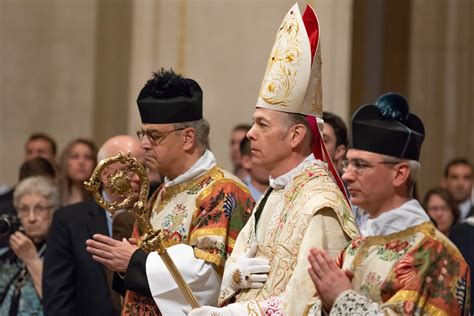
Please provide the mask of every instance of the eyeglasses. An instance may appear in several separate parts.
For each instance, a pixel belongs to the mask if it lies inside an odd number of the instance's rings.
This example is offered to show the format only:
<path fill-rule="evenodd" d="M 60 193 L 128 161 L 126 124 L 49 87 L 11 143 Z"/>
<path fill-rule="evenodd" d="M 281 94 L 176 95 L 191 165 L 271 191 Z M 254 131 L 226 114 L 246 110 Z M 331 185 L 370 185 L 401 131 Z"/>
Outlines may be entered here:
<path fill-rule="evenodd" d="M 137 131 L 137 136 L 141 142 L 143 139 L 146 136 L 152 145 L 157 145 L 161 143 L 170 133 L 178 131 L 183 130 L 186 128 L 184 127 L 164 132 L 160 132 L 156 130 L 141 130 Z"/>
<path fill-rule="evenodd" d="M 53 208 L 53 205 L 37 205 L 33 206 L 23 205 L 18 209 L 18 216 L 20 217 L 24 217 L 30 213 L 32 210 L 35 216 L 43 215 Z"/>
<path fill-rule="evenodd" d="M 363 160 L 357 159 L 353 159 L 355 160 L 343 160 L 342 163 L 342 168 L 344 172 L 350 171 L 349 170 L 349 168 L 352 167 L 355 173 L 360 176 L 361 175 L 367 170 L 373 168 L 377 165 L 382 164 L 395 165 L 401 162 L 402 161 L 382 161 L 373 163 L 369 163 Z"/>

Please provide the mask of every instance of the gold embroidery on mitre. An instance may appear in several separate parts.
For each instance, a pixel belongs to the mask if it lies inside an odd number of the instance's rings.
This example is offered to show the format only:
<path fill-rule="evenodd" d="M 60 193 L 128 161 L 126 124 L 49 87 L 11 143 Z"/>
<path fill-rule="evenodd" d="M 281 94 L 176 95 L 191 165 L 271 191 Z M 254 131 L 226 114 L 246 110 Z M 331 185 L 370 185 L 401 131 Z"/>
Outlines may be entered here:
<path fill-rule="evenodd" d="M 311 29 L 315 28 L 317 35 L 317 46 L 313 62 L 310 38 L 304 21 L 296 3 L 285 16 L 278 30 L 273 48 L 267 63 L 264 77 L 261 85 L 257 102 L 257 107 L 292 113 L 297 113 L 322 117 L 321 57 L 319 43 L 319 23 L 316 15 L 309 5 L 305 11 L 312 10 L 308 13 L 315 16 L 308 19 L 309 23 L 316 24 L 307 27 Z"/>
<path fill-rule="evenodd" d="M 297 71 L 295 65 L 299 64 L 301 53 L 299 46 L 300 42 L 297 36 L 301 30 L 295 11 L 291 11 L 288 18 L 283 21 L 278 31 L 275 43 L 268 61 L 264 78 L 260 90 L 260 97 L 269 104 L 282 106 L 286 107 L 289 106 L 289 97 L 296 83 Z"/>

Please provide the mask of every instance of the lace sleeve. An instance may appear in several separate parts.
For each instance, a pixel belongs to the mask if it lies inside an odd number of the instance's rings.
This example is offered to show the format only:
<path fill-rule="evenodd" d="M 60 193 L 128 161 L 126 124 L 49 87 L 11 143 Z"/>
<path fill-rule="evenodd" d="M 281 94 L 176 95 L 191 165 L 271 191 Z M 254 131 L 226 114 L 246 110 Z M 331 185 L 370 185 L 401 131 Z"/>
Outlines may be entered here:
<path fill-rule="evenodd" d="M 371 301 L 365 296 L 358 293 L 352 290 L 347 290 L 340 294 L 336 300 L 331 310 L 330 315 L 356 315 L 375 316 L 384 315 L 383 311 L 378 304 Z"/>

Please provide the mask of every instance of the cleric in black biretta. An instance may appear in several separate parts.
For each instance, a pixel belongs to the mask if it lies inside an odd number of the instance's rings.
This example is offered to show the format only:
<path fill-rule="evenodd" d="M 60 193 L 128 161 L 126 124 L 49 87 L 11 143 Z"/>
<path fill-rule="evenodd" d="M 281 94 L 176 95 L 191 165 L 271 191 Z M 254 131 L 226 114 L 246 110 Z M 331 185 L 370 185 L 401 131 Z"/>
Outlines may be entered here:
<path fill-rule="evenodd" d="M 203 93 L 198 83 L 191 79 L 185 78 L 171 70 L 160 69 L 157 73 L 153 73 L 153 78 L 148 81 L 139 93 L 137 101 L 141 119 L 143 124 L 161 124 L 186 122 L 199 120 L 203 118 L 202 109 L 203 97 Z"/>
<path fill-rule="evenodd" d="M 404 97 L 395 93 L 387 93 L 379 98 L 375 103 L 363 106 L 353 115 L 352 122 L 352 148 L 405 159 L 418 161 L 422 144 L 424 139 L 425 131 L 422 121 L 414 114 L 409 112 L 409 105 Z"/>

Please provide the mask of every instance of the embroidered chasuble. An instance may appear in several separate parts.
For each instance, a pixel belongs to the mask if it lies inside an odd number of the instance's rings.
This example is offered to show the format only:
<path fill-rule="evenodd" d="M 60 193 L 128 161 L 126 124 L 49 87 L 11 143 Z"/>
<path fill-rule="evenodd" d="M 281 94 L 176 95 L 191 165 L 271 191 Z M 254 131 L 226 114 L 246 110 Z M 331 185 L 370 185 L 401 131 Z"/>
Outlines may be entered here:
<path fill-rule="evenodd" d="M 442 233 L 437 230 L 431 222 L 426 222 L 398 232 L 383 236 L 373 236 L 355 239 L 340 255 L 336 261 L 337 265 L 354 273 L 352 284 L 353 290 L 343 292 L 336 300 L 329 315 L 465 315 L 469 315 L 469 268 L 457 248 Z M 308 315 L 322 315 L 322 303 L 317 297 L 309 309 Z"/>
<path fill-rule="evenodd" d="M 248 219 L 255 204 L 247 188 L 235 177 L 215 164 L 211 169 L 189 181 L 175 185 L 167 186 L 162 185 L 153 195 L 148 204 L 153 207 L 151 222 L 155 229 L 161 229 L 164 235 L 164 246 L 168 247 L 179 244 L 185 244 L 193 247 L 195 257 L 213 265 L 217 272 L 222 273 L 225 262 L 233 249 L 236 238 Z M 161 315 L 152 297 L 145 297 L 131 291 L 127 291 L 121 315 Z M 134 236 L 139 236 L 138 230 L 134 229 Z"/>
<path fill-rule="evenodd" d="M 283 186 L 278 184 L 280 177 L 269 182 L 273 189 L 269 194 L 256 225 L 255 218 L 256 210 L 239 235 L 229 262 L 235 262 L 239 256 L 243 254 L 254 241 L 258 244 L 256 257 L 265 255 L 270 261 L 270 271 L 267 280 L 262 289 L 246 289 L 236 293 L 230 288 L 221 288 L 219 303 L 223 305 L 234 301 L 243 305 L 249 315 L 301 315 L 305 307 L 304 300 L 309 301 L 316 291 L 307 271 L 309 266 L 307 258 L 310 249 L 314 247 L 327 249 L 334 258 L 344 248 L 350 240 L 359 234 L 346 199 L 331 176 L 325 164 L 310 155 L 301 164 L 284 176 Z M 260 209 L 258 204 L 254 210 Z M 261 203 L 266 200 L 262 198 Z"/>

